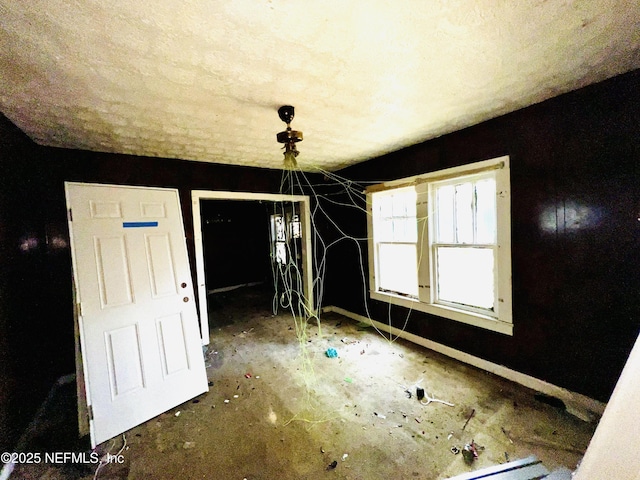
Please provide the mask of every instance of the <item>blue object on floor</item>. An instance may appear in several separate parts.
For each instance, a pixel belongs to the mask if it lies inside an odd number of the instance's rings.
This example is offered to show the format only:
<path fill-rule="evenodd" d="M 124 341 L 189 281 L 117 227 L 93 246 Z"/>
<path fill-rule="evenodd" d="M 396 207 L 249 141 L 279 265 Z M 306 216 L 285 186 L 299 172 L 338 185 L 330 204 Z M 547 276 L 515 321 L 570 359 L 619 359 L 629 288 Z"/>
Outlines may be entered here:
<path fill-rule="evenodd" d="M 333 348 L 328 348 L 325 353 L 327 357 L 332 358 L 336 358 L 338 355 L 337 350 Z"/>

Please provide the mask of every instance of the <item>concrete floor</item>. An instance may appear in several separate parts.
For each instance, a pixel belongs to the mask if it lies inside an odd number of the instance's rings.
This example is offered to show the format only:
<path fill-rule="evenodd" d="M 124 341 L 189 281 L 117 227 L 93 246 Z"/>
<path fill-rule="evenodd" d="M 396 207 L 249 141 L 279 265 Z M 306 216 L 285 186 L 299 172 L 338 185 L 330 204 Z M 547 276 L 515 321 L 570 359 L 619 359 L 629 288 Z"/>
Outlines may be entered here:
<path fill-rule="evenodd" d="M 324 315 L 320 331 L 315 323 L 308 323 L 305 338 L 299 339 L 292 315 L 271 316 L 270 298 L 257 288 L 219 294 L 211 298 L 211 341 L 206 359 L 211 391 L 125 433 L 124 463 L 101 466 L 97 479 L 190 479 L 253 480 L 264 479 L 441 479 L 536 454 L 550 471 L 560 466 L 575 469 L 596 427 L 573 417 L 563 410 L 535 399 L 532 391 L 400 339 L 390 342 L 371 328 L 361 329 L 355 322 L 335 314 Z M 95 465 L 78 468 L 38 466 L 17 469 L 11 478 L 66 479 L 94 479 Z M 451 447 L 462 448 L 473 440 L 478 446 L 478 458 L 468 465 L 461 454 L 452 454 Z M 434 402 L 424 406 L 416 397 L 416 386 L 422 386 L 430 396 L 455 404 L 451 406 Z M 124 445 L 122 436 L 100 446 L 98 451 L 115 453 Z M 338 358 L 328 358 L 324 352 L 331 347 L 337 350 Z"/>

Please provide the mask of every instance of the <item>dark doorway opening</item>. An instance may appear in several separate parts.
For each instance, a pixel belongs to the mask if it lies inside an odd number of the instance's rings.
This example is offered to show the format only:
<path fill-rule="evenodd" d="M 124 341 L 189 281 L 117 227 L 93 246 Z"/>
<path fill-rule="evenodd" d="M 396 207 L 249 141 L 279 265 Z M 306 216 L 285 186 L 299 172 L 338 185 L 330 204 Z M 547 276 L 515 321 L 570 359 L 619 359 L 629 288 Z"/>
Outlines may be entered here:
<path fill-rule="evenodd" d="M 207 311 L 211 328 L 231 324 L 235 318 L 242 316 L 242 311 L 259 309 L 275 314 L 278 310 L 287 309 L 300 303 L 302 287 L 302 231 L 298 203 L 255 200 L 208 200 L 201 200 L 200 209 L 205 277 L 207 292 Z"/>

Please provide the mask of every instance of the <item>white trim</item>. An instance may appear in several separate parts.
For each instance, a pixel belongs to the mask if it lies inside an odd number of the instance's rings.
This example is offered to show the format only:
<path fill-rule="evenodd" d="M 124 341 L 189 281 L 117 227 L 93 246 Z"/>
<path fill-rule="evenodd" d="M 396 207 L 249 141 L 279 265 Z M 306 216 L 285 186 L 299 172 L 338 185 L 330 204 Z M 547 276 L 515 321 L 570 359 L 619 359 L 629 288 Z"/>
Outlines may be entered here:
<path fill-rule="evenodd" d="M 259 285 L 265 282 L 261 281 L 256 282 L 252 282 L 224 287 L 215 288 L 207 291 L 207 294 L 223 293 L 246 287 L 251 287 Z"/>
<path fill-rule="evenodd" d="M 372 299 L 385 302 L 445 318 L 511 336 L 513 335 L 513 323 L 503 322 L 492 317 L 447 306 L 442 304 L 426 303 L 406 297 L 370 290 L 370 296 Z"/>
<path fill-rule="evenodd" d="M 563 401 L 569 413 L 583 420 L 591 422 L 596 421 L 604 412 L 606 404 L 586 396 L 555 385 L 531 376 L 453 348 L 371 319 L 365 316 L 357 314 L 336 306 L 327 306 L 322 309 L 323 312 L 334 312 L 357 321 L 368 323 L 381 330 L 447 356 L 454 359 L 481 369 L 531 389 L 559 399 Z"/>
<path fill-rule="evenodd" d="M 310 197 L 305 195 L 293 195 L 243 192 L 194 190 L 191 192 L 196 268 L 196 273 L 198 293 L 198 302 L 200 313 L 200 324 L 202 341 L 203 345 L 209 345 L 209 325 L 207 307 L 207 293 L 204 260 L 204 252 L 202 240 L 202 228 L 200 208 L 200 200 L 210 199 L 215 200 L 238 200 L 282 202 L 297 202 L 301 203 L 300 218 L 302 225 L 302 234 L 303 290 L 308 303 L 306 306 L 309 312 L 314 312 L 311 247 L 311 226 Z"/>
<path fill-rule="evenodd" d="M 509 155 L 491 159 L 457 166 L 404 178 L 385 182 L 367 187 L 364 193 L 373 193 L 386 190 L 418 185 L 419 183 L 441 181 L 456 176 L 472 175 L 490 169 L 500 169 L 508 166 L 509 160 Z"/>

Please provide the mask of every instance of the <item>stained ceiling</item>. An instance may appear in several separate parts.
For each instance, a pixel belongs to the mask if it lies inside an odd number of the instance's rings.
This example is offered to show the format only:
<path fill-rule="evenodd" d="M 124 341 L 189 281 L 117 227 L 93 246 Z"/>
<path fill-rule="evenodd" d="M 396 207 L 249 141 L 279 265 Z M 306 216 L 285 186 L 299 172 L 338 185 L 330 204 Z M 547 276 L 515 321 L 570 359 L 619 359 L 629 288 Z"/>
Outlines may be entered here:
<path fill-rule="evenodd" d="M 28 0 L 0 0 L 0 110 L 39 145 L 274 168 L 283 168 L 282 146 L 276 142 L 276 133 L 286 128 L 277 115 L 278 106 L 291 103 L 297 110 L 291 127 L 305 132 L 298 161 L 301 168 L 334 170 L 468 126 L 569 91 L 640 67 L 640 10 L 635 0 L 532 0 L 348 1 L 238 0 L 230 1 L 194 0 Z"/>

